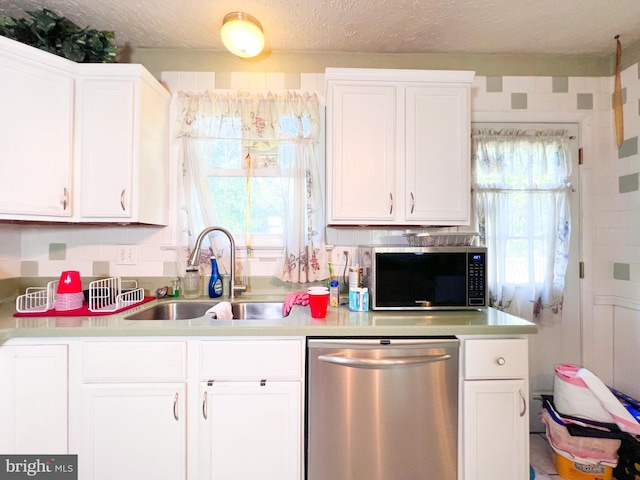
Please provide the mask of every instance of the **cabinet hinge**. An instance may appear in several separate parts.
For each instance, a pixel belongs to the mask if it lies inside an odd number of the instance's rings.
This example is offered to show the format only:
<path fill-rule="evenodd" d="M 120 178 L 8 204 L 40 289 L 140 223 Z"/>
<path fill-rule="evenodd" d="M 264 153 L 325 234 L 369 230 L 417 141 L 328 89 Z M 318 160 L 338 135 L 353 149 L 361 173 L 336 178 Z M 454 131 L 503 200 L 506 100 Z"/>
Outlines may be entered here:
<path fill-rule="evenodd" d="M 266 379 L 262 379 L 261 381 L 260 379 L 260 386 L 266 386 Z"/>
<path fill-rule="evenodd" d="M 215 380 L 208 380 L 207 383 L 208 386 L 212 386 Z"/>
<path fill-rule="evenodd" d="M 578 164 L 581 165 L 583 164 L 583 149 L 581 146 L 578 150 Z"/>
<path fill-rule="evenodd" d="M 584 279 L 584 262 L 579 262 L 579 277 L 580 279 Z"/>

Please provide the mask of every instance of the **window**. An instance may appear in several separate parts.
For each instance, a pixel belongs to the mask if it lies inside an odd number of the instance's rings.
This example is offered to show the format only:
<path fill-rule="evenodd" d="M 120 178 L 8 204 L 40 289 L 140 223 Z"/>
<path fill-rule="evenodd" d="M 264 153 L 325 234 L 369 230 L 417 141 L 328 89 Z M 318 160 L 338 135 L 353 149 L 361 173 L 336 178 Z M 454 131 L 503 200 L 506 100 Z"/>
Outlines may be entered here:
<path fill-rule="evenodd" d="M 307 283 L 328 278 L 324 239 L 324 214 L 317 160 L 317 151 L 320 129 L 319 103 L 316 95 L 292 93 L 260 95 L 238 92 L 215 93 L 205 92 L 198 94 L 178 92 L 178 136 L 181 140 L 183 167 L 182 190 L 186 245 L 193 245 L 195 236 L 206 226 L 219 225 L 230 231 L 239 247 L 245 246 L 250 257 L 256 247 L 280 247 L 281 261 L 276 275 L 284 281 Z M 214 244 L 210 251 L 201 252 L 201 257 L 214 254 L 220 257 L 220 249 Z"/>
<path fill-rule="evenodd" d="M 472 130 L 473 186 L 477 220 L 481 235 L 490 252 L 488 277 L 491 305 L 508 310 L 514 302 L 533 305 L 533 316 L 538 316 L 541 310 L 546 309 L 556 313 L 562 310 L 564 288 L 568 257 L 571 225 L 569 177 L 571 173 L 570 137 L 565 130 L 526 130 L 510 129 L 496 130 L 484 128 Z"/>
<path fill-rule="evenodd" d="M 252 244 L 266 246 L 275 244 L 282 245 L 284 211 L 280 183 L 280 155 L 278 142 L 244 142 L 237 140 L 214 140 L 207 175 L 211 193 L 215 201 L 216 213 L 219 223 L 224 226 L 239 239 L 238 243 L 242 244 L 247 233 L 253 238 Z M 249 212 L 249 220 L 247 229 L 247 208 Z"/>

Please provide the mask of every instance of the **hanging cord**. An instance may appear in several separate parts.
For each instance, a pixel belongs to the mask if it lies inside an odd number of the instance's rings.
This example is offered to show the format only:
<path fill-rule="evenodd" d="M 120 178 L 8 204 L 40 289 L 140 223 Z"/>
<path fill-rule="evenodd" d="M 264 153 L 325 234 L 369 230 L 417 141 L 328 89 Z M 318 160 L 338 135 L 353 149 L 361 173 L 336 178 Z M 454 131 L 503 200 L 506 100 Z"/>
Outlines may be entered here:
<path fill-rule="evenodd" d="M 247 154 L 245 158 L 246 168 L 247 166 L 246 182 L 247 202 L 246 208 L 245 227 L 245 237 L 246 253 L 249 258 L 253 256 L 253 252 L 251 247 L 249 231 L 249 227 L 251 211 L 251 190 L 250 186 L 251 170 L 251 159 L 250 150 L 249 148 Z"/>
<path fill-rule="evenodd" d="M 349 257 L 349 253 L 346 249 L 343 253 L 344 253 L 344 258 L 345 262 L 342 276 L 343 282 L 342 281 L 343 288 L 347 291 L 348 291 L 347 282 L 347 277 L 346 275 Z"/>

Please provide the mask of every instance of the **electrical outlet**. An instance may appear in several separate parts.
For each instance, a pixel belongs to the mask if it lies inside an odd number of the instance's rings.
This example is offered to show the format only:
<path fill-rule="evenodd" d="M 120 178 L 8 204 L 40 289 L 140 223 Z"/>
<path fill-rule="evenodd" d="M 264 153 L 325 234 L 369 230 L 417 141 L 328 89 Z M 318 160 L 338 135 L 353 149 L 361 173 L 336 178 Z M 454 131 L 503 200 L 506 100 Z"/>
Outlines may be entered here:
<path fill-rule="evenodd" d="M 135 265 L 138 263 L 137 258 L 137 246 L 133 245 L 117 245 L 117 252 L 116 265 Z"/>
<path fill-rule="evenodd" d="M 350 247 L 339 246 L 335 246 L 332 252 L 332 262 L 334 266 L 342 266 L 347 265 L 351 263 L 352 248 Z M 348 257 L 345 259 L 345 252 L 347 252 Z"/>

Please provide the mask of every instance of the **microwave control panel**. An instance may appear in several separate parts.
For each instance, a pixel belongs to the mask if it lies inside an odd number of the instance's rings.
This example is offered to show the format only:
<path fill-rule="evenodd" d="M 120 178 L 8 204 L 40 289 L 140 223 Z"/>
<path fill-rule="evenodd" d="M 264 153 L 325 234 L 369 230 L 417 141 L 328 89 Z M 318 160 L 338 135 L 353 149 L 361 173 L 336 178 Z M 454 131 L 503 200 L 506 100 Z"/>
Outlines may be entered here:
<path fill-rule="evenodd" d="M 468 305 L 481 307 L 486 306 L 486 264 L 485 253 L 481 252 L 469 252 L 467 266 L 468 264 Z"/>

